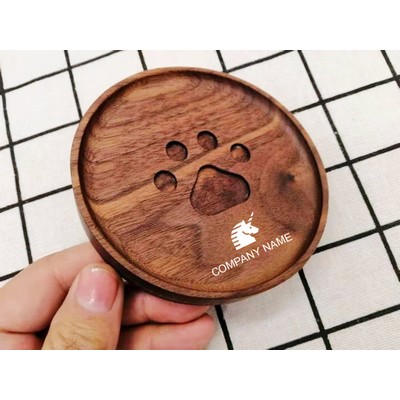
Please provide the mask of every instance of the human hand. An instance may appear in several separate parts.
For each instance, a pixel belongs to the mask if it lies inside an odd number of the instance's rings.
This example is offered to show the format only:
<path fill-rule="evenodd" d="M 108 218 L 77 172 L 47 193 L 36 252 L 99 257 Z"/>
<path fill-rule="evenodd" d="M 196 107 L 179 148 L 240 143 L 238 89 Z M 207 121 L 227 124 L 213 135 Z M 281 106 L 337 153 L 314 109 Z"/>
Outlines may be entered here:
<path fill-rule="evenodd" d="M 102 260 L 89 242 L 45 257 L 27 267 L 0 290 L 0 349 L 173 349 L 203 349 L 211 339 L 214 332 L 214 323 L 211 317 L 205 314 L 209 307 L 178 304 L 161 299 L 140 290 L 124 286 L 116 272 Z"/>

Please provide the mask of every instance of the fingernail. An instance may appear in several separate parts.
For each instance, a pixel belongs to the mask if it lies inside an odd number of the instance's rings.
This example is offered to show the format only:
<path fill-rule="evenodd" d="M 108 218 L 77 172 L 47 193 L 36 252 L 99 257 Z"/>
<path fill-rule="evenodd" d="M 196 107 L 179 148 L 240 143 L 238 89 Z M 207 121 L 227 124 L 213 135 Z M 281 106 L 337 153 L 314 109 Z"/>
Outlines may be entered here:
<path fill-rule="evenodd" d="M 76 292 L 76 297 L 78 304 L 89 312 L 98 313 L 104 313 L 110 310 L 115 300 L 118 288 L 118 283 L 114 275 L 99 267 L 94 267 L 90 269 L 84 269 L 80 275 Z"/>

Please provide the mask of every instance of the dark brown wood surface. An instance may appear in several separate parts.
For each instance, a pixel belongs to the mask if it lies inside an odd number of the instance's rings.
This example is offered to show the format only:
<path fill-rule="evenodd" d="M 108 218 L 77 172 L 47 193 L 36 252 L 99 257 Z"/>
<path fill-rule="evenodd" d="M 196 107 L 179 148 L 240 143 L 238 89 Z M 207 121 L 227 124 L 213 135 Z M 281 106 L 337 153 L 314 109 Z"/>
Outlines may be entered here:
<path fill-rule="evenodd" d="M 187 303 L 214 304 L 236 299 L 260 292 L 279 284 L 300 269 L 314 251 L 325 226 L 328 194 L 325 172 L 317 152 L 309 137 L 294 117 L 275 100 L 254 86 L 222 73 L 190 68 L 171 68 L 148 71 L 131 77 L 109 89 L 92 106 L 81 121 L 73 143 L 71 166 L 74 190 L 79 210 L 91 240 L 103 257 L 127 279 L 162 297 Z M 259 232 L 250 234 L 257 240 L 237 251 L 230 236 L 236 224 L 249 221 Z M 215 275 L 213 269 L 258 247 L 260 254 L 247 262 Z M 288 233 L 293 240 L 263 253 L 262 246 Z"/>

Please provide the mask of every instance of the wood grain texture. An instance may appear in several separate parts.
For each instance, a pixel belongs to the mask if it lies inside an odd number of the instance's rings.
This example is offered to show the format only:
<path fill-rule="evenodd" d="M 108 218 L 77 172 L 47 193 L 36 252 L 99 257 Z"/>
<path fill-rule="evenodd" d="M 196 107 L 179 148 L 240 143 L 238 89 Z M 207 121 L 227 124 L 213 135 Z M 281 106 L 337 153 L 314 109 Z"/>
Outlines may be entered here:
<path fill-rule="evenodd" d="M 192 68 L 170 68 L 147 71 L 128 78 L 109 89 L 93 104 L 80 123 L 73 143 L 71 165 L 74 192 L 81 216 L 92 242 L 104 258 L 109 262 L 128 280 L 157 295 L 176 301 L 198 304 L 216 304 L 255 294 L 279 284 L 299 270 L 313 253 L 325 226 L 328 203 L 326 175 L 318 153 L 306 132 L 289 112 L 275 100 L 254 86 L 222 73 Z M 250 234 L 254 242 L 237 250 L 231 238 L 234 228 L 242 221 L 256 227 Z M 214 275 L 212 271 L 243 254 L 249 261 Z M 292 240 L 265 252 L 262 246 L 289 233 Z M 254 258 L 245 255 L 253 251 Z M 254 252 L 259 245 L 259 256 Z"/>

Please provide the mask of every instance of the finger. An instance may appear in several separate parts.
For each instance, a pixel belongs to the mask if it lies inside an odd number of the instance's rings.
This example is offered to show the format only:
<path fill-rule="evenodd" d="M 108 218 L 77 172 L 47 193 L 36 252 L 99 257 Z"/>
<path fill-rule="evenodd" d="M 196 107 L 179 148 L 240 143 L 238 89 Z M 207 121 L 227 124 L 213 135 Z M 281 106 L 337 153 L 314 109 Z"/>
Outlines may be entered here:
<path fill-rule="evenodd" d="M 209 315 L 204 315 L 196 320 L 183 324 L 167 324 L 163 325 L 149 324 L 127 329 L 121 332 L 120 340 L 118 346 L 119 349 L 152 349 L 156 350 L 169 349 L 204 349 L 210 341 L 214 333 L 215 329 L 214 321 Z"/>
<path fill-rule="evenodd" d="M 73 281 L 83 267 L 89 264 L 103 261 L 90 243 L 85 243 L 40 259 L 29 266 L 14 278 L 0 290 L 0 330 L 25 333 L 39 331 L 48 326 L 55 313 L 62 303 Z"/>
<path fill-rule="evenodd" d="M 116 349 L 119 337 L 123 304 L 123 284 L 117 274 L 109 265 L 99 263 L 94 265 L 89 265 L 82 270 L 74 282 L 64 302 L 51 323 L 49 331 L 42 349 Z"/>
<path fill-rule="evenodd" d="M 126 296 L 123 315 L 123 325 L 129 325 L 140 324 L 151 321 L 162 323 L 182 323 L 191 321 L 206 313 L 209 307 L 205 306 L 196 306 L 176 303 L 159 298 L 142 291 L 133 291 Z"/>
<path fill-rule="evenodd" d="M 33 334 L 9 333 L 4 332 L 0 332 L 0 350 L 36 350 L 41 349 L 42 345 L 42 341 L 37 337 Z"/>

